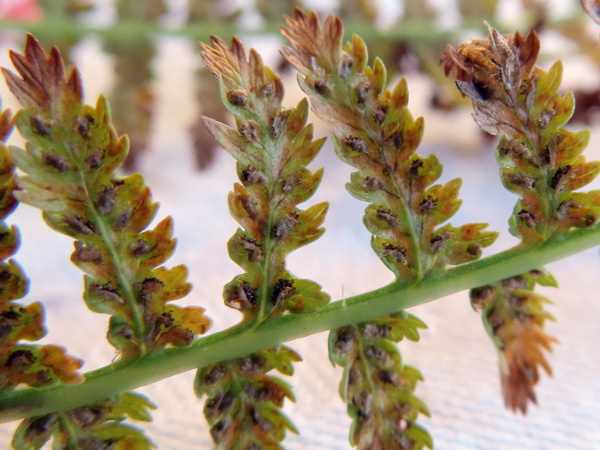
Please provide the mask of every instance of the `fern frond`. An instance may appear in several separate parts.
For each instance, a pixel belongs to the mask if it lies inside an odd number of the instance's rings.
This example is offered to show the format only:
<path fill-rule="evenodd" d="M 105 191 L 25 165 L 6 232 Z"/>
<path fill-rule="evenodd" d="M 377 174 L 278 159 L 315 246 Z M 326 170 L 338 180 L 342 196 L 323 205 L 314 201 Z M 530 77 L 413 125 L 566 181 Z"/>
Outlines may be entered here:
<path fill-rule="evenodd" d="M 547 72 L 536 66 L 540 43 L 534 30 L 524 37 L 519 33 L 506 36 L 489 26 L 489 38 L 464 44 L 455 49 L 449 46 L 441 59 L 447 76 L 454 71 L 459 90 L 473 102 L 475 121 L 488 133 L 501 137 L 497 150 L 497 159 L 500 166 L 502 180 L 506 188 L 520 197 L 509 222 L 511 233 L 529 244 L 542 241 L 555 234 L 578 227 L 590 227 L 596 224 L 600 215 L 600 190 L 585 192 L 574 192 L 591 182 L 600 171 L 600 162 L 587 162 L 581 154 L 589 142 L 589 131 L 572 132 L 563 128 L 574 112 L 574 98 L 572 92 L 563 95 L 558 92 L 562 78 L 562 64 L 559 60 Z"/>
<path fill-rule="evenodd" d="M 247 56 L 241 42 L 234 37 L 230 46 L 218 38 L 212 37 L 209 45 L 203 43 L 203 58 L 207 67 L 219 78 L 224 103 L 236 119 L 236 129 L 208 118 L 204 119 L 206 125 L 219 144 L 237 160 L 237 171 L 241 184 L 236 184 L 228 199 L 230 212 L 241 226 L 228 243 L 229 255 L 244 271 L 224 287 L 224 298 L 227 305 L 242 312 L 244 322 L 257 326 L 267 318 L 281 315 L 287 312 L 296 314 L 313 312 L 327 304 L 330 298 L 316 282 L 295 277 L 286 269 L 285 260 L 289 253 L 318 239 L 325 230 L 321 227 L 328 207 L 328 203 L 319 203 L 303 211 L 296 206 L 312 197 L 320 182 L 324 171 L 311 172 L 306 167 L 318 153 L 324 140 L 312 140 L 312 125 L 307 125 L 308 102 L 303 100 L 294 108 L 287 109 L 282 106 L 284 91 L 280 78 L 269 68 L 264 65 L 258 53 L 252 49 Z M 209 397 L 204 411 L 211 426 L 212 435 L 219 448 L 279 448 L 287 430 L 295 431 L 295 426 L 280 412 L 285 397 L 293 399 L 290 388 L 282 380 L 265 374 L 274 369 L 291 376 L 293 362 L 301 360 L 299 356 L 287 347 L 268 348 L 242 359 L 224 362 L 199 370 L 195 392 Z M 249 361 L 254 368 L 248 372 L 240 361 Z M 213 380 L 214 373 L 219 373 L 219 380 Z M 279 363 L 272 365 L 274 356 Z"/>
<path fill-rule="evenodd" d="M 404 77 L 391 89 L 387 89 L 386 68 L 380 59 L 375 60 L 373 67 L 367 65 L 368 56 L 365 42 L 357 36 L 343 46 L 343 24 L 339 18 L 330 15 L 321 26 L 315 12 L 308 14 L 297 8 L 294 18 L 288 18 L 282 33 L 292 45 L 281 52 L 300 73 L 299 84 L 308 95 L 314 112 L 331 127 L 335 151 L 342 160 L 358 169 L 346 187 L 353 196 L 368 203 L 363 220 L 366 227 L 372 234 L 372 247 L 387 267 L 395 273 L 397 281 L 405 282 L 421 279 L 428 274 L 441 270 L 448 264 L 459 264 L 480 258 L 482 248 L 494 242 L 497 233 L 484 231 L 486 224 L 470 224 L 460 227 L 440 226 L 455 214 L 461 203 L 457 197 L 461 182 L 458 178 L 443 185 L 432 185 L 442 173 L 442 166 L 434 155 L 424 157 L 415 153 L 421 139 L 424 123 L 422 118 L 414 119 L 407 107 L 409 91 Z M 418 414 L 427 410 L 413 394 L 416 383 L 410 383 L 401 364 L 392 365 L 387 376 L 381 377 L 381 360 L 364 357 L 364 351 L 357 350 L 334 360 L 345 367 L 345 372 L 358 374 L 367 381 L 352 382 L 348 374 L 343 380 L 342 396 L 354 421 L 351 443 L 361 448 L 420 448 L 433 446 L 430 436 L 415 423 Z M 335 343 L 351 329 L 356 348 L 371 349 L 386 360 L 400 355 L 393 342 L 400 341 L 383 336 L 374 344 L 360 329 L 379 328 L 377 320 L 334 331 L 330 340 L 330 353 L 336 355 Z M 400 320 L 395 316 L 387 316 L 378 321 L 393 322 Z M 381 392 L 389 392 L 394 401 L 383 400 Z M 367 403 L 356 400 L 364 397 L 370 399 Z M 343 393 L 351 389 L 352 395 Z"/>
<path fill-rule="evenodd" d="M 186 295 L 192 287 L 186 282 L 187 270 L 183 265 L 168 269 L 159 266 L 167 260 L 175 248 L 171 218 L 164 219 L 153 230 L 145 230 L 155 215 L 157 208 L 141 176 L 118 177 L 115 173 L 127 156 L 128 144 L 126 137 L 118 138 L 110 121 L 110 115 L 106 101 L 100 96 L 95 108 L 84 104 L 79 72 L 74 68 L 67 77 L 59 51 L 54 47 L 48 58 L 34 37 L 28 36 L 24 56 L 11 51 L 11 57 L 19 75 L 3 69 L 9 87 L 24 107 L 17 116 L 16 124 L 27 143 L 26 150 L 12 148 L 12 154 L 18 167 L 27 174 L 18 179 L 19 191 L 16 195 L 19 200 L 42 209 L 44 218 L 50 227 L 76 239 L 72 262 L 85 272 L 85 302 L 93 311 L 111 314 L 108 338 L 125 359 L 136 357 L 157 346 L 190 344 L 195 335 L 205 332 L 211 322 L 199 307 L 182 308 L 168 303 Z"/>
<path fill-rule="evenodd" d="M 592 181 L 600 171 L 600 162 L 587 162 L 581 154 L 589 142 L 589 131 L 572 132 L 563 128 L 574 112 L 574 98 L 572 92 L 563 95 L 558 92 L 562 77 L 562 64 L 559 60 L 547 72 L 536 66 L 540 43 L 534 30 L 525 37 L 518 33 L 504 36 L 488 24 L 489 38 L 464 44 L 455 49 L 449 46 L 441 58 L 446 75 L 455 74 L 458 89 L 473 102 L 475 122 L 485 131 L 501 138 L 496 151 L 502 182 L 506 188 L 520 197 L 509 220 L 509 230 L 515 236 L 521 238 L 523 246 L 533 245 L 575 228 L 586 228 L 596 225 L 600 213 L 600 191 L 574 192 Z M 470 291 L 473 302 L 482 304 L 484 324 L 499 352 L 502 390 L 507 408 L 526 413 L 528 401 L 537 402 L 533 387 L 539 381 L 539 366 L 551 374 L 551 368 L 542 352 L 551 350 L 551 344 L 558 341 L 543 331 L 544 319 L 552 317 L 542 308 L 547 299 L 533 292 L 536 282 L 532 273 L 543 274 L 536 283 L 556 286 L 556 282 L 543 268 Z"/>

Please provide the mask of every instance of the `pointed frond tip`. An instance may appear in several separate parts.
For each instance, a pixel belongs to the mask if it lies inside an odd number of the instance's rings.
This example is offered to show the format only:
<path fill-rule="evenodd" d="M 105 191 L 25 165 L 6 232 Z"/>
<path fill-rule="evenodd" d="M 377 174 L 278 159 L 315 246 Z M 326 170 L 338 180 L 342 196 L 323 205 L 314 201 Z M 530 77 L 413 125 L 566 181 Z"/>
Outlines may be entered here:
<path fill-rule="evenodd" d="M 37 107 L 43 110 L 49 110 L 56 98 L 66 103 L 83 102 L 83 91 L 79 71 L 73 67 L 67 77 L 63 60 L 57 47 L 52 48 L 49 55 L 46 54 L 38 40 L 29 33 L 26 40 L 25 51 L 23 55 L 10 50 L 10 57 L 19 75 L 3 68 L 2 70 L 9 88 L 24 107 Z"/>

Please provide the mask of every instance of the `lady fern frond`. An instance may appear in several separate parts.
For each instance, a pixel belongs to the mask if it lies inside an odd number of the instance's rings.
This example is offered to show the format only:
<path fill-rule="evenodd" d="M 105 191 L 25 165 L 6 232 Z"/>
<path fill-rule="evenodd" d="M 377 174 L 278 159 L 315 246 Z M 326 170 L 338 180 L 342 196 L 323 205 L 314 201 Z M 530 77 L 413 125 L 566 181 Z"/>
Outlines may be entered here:
<path fill-rule="evenodd" d="M 291 252 L 316 240 L 325 231 L 321 226 L 328 207 L 328 203 L 319 203 L 303 211 L 296 206 L 312 197 L 321 180 L 323 171 L 310 172 L 306 167 L 318 153 L 325 139 L 312 140 L 312 125 L 307 125 L 308 103 L 303 99 L 296 108 L 287 109 L 282 106 L 284 90 L 280 78 L 263 63 L 258 53 L 252 49 L 247 57 L 240 40 L 234 38 L 230 46 L 218 38 L 212 37 L 209 45 L 203 43 L 203 58 L 207 67 L 219 78 L 224 103 L 235 117 L 236 129 L 209 118 L 204 118 L 205 124 L 221 146 L 237 160 L 237 171 L 241 184 L 236 184 L 228 199 L 231 214 L 241 226 L 230 240 L 228 246 L 230 256 L 244 271 L 224 287 L 225 304 L 243 313 L 242 322 L 256 328 L 269 317 L 279 316 L 287 312 L 297 314 L 314 312 L 327 304 L 330 298 L 317 283 L 295 277 L 285 268 L 285 258 Z M 208 395 L 205 414 L 211 426 L 212 437 L 220 449 L 279 448 L 287 430 L 297 431 L 280 410 L 286 397 L 293 401 L 291 387 L 284 381 L 266 374 L 273 369 L 288 376 L 293 373 L 292 363 L 302 360 L 298 354 L 285 345 L 268 349 L 231 361 L 226 361 L 200 369 L 196 378 L 196 391 L 199 396 Z"/>
<path fill-rule="evenodd" d="M 423 118 L 414 119 L 408 108 L 408 88 L 404 77 L 391 90 L 387 88 L 386 70 L 382 60 L 376 59 L 372 68 L 367 65 L 367 51 L 364 41 L 357 36 L 343 46 L 343 25 L 339 17 L 329 16 L 321 27 L 316 13 L 307 14 L 296 8 L 295 18 L 288 18 L 282 33 L 292 46 L 283 50 L 284 57 L 300 72 L 299 84 L 309 96 L 314 112 L 331 127 L 335 151 L 342 160 L 356 168 L 346 189 L 356 198 L 368 202 L 363 221 L 372 236 L 372 247 L 386 266 L 395 273 L 397 282 L 411 282 L 443 270 L 447 264 L 459 264 L 478 259 L 482 248 L 493 243 L 497 233 L 484 231 L 486 224 L 470 224 L 460 227 L 440 226 L 455 214 L 461 203 L 457 198 L 461 182 L 458 178 L 443 185 L 431 185 L 441 176 L 442 166 L 434 155 L 424 157 L 415 153 L 423 132 Z M 345 367 L 345 373 L 340 390 L 354 421 L 351 443 L 361 448 L 432 448 L 433 444 L 429 434 L 416 424 L 418 413 L 428 414 L 427 408 L 413 393 L 420 374 L 415 369 L 403 365 L 395 344 L 405 336 L 418 341 L 418 329 L 425 325 L 413 316 L 403 313 L 333 331 L 330 341 L 331 361 Z M 395 327 L 406 328 L 406 333 L 390 333 Z M 373 338 L 371 330 L 379 330 Z"/>
<path fill-rule="evenodd" d="M 520 197 L 509 220 L 509 232 L 522 239 L 521 246 L 530 246 L 575 228 L 594 227 L 600 216 L 600 191 L 574 192 L 592 181 L 600 171 L 600 162 L 587 162 L 582 154 L 589 141 L 589 131 L 572 132 L 563 128 L 574 112 L 574 98 L 572 92 L 563 95 L 558 92 L 562 77 L 562 63 L 558 60 L 547 72 L 536 66 L 540 43 L 534 30 L 525 37 L 518 32 L 513 35 L 503 35 L 489 25 L 489 38 L 460 45 L 457 49 L 449 46 L 441 58 L 446 75 L 454 73 L 458 89 L 473 102 L 475 122 L 485 131 L 500 138 L 496 154 L 503 186 Z M 542 330 L 545 319 L 553 317 L 542 308 L 547 299 L 533 292 L 535 284 L 558 286 L 552 277 L 544 268 L 471 291 L 472 299 L 482 311 L 485 326 L 499 352 L 502 390 L 507 407 L 525 413 L 528 401 L 537 402 L 533 388 L 539 379 L 539 366 L 551 374 L 551 369 L 543 354 L 556 340 Z"/>

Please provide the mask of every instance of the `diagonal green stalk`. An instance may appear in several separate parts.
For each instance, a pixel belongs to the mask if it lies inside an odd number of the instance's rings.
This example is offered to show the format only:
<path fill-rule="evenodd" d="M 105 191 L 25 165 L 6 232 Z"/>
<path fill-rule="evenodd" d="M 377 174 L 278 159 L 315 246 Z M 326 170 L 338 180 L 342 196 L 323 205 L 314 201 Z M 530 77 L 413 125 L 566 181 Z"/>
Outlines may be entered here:
<path fill-rule="evenodd" d="M 408 284 L 393 283 L 382 288 L 329 304 L 316 312 L 299 315 L 285 315 L 269 319 L 252 330 L 248 323 L 199 339 L 192 346 L 152 350 L 142 357 L 134 360 L 118 362 L 88 373 L 85 382 L 79 385 L 17 390 L 0 394 L 0 422 L 45 414 L 60 410 L 70 409 L 140 387 L 182 372 L 220 361 L 242 356 L 261 349 L 278 345 L 283 342 L 331 329 L 367 320 L 422 304 L 459 291 L 493 282 L 497 280 L 516 275 L 596 246 L 600 245 L 600 224 L 588 229 L 581 229 L 554 236 L 545 242 L 527 247 L 516 247 L 477 261 L 450 269 L 445 272 L 424 277 L 421 281 Z"/>
<path fill-rule="evenodd" d="M 122 289 L 133 318 L 132 323 L 132 330 L 135 337 L 139 343 L 141 353 L 144 354 L 147 350 L 145 341 L 144 324 L 141 311 L 132 288 L 132 281 L 133 277 L 128 272 L 125 266 L 123 258 L 120 257 L 115 241 L 114 236 L 104 222 L 100 214 L 96 208 L 88 187 L 83 171 L 79 169 L 80 181 L 80 186 L 84 191 L 88 209 L 103 241 L 113 263 L 119 284 Z"/>

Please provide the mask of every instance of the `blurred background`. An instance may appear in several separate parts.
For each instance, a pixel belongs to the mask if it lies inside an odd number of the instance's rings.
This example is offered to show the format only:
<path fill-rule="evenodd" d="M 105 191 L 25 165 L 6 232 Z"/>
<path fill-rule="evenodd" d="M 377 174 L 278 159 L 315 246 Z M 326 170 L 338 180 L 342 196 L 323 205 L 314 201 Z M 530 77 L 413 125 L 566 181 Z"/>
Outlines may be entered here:
<path fill-rule="evenodd" d="M 470 39 L 485 36 L 484 19 L 507 34 L 536 28 L 543 44 L 539 64 L 546 69 L 559 57 L 565 65 L 565 88 L 576 92 L 577 108 L 570 129 L 593 128 L 587 159 L 600 159 L 600 30 L 581 8 L 578 0 L 328 0 L 282 1 L 252 0 L 0 0 L 0 66 L 12 68 L 7 49 L 22 51 L 25 31 L 35 34 L 47 49 L 57 44 L 65 58 L 81 70 L 88 103 L 94 103 L 101 93 L 108 97 L 117 132 L 130 135 L 131 151 L 123 172 L 140 171 L 161 206 L 157 219 L 172 214 L 179 247 L 168 265 L 187 264 L 195 290 L 180 303 L 202 305 L 214 321 L 213 331 L 233 325 L 241 318 L 222 304 L 222 286 L 241 271 L 227 256 L 226 243 L 238 226 L 227 212 L 226 197 L 236 179 L 234 160 L 214 144 L 200 120 L 202 114 L 226 122 L 231 118 L 221 104 L 216 80 L 202 67 L 199 43 L 214 33 L 227 41 L 235 33 L 247 47 L 255 47 L 286 81 L 286 105 L 294 105 L 302 98 L 293 70 L 284 63 L 277 50 L 285 44 L 276 29 L 296 6 L 342 16 L 348 40 L 354 32 L 366 39 L 370 55 L 383 58 L 391 81 L 407 75 L 412 114 L 425 117 L 425 136 L 419 154 L 437 153 L 445 168 L 441 183 L 461 176 L 463 207 L 451 221 L 455 226 L 471 221 L 486 222 L 502 236 L 485 254 L 501 251 L 517 243 L 507 232 L 507 219 L 517 198 L 504 190 L 498 178 L 494 154 L 496 141 L 479 130 L 470 118 L 470 104 L 460 97 L 453 83 L 445 78 L 437 61 L 448 43 L 456 46 Z M 421 421 L 432 433 L 437 449 L 600 449 L 600 360 L 598 356 L 600 301 L 597 286 L 600 267 L 597 248 L 548 266 L 562 287 L 542 291 L 557 303 L 548 309 L 559 319 L 547 327 L 561 342 L 550 357 L 554 377 L 544 376 L 537 390 L 540 406 L 532 408 L 526 418 L 505 411 L 500 394 L 497 358 L 477 314 L 471 309 L 466 291 L 410 310 L 429 325 L 420 343 L 401 343 L 405 363 L 418 367 L 426 378 L 416 391 L 431 409 L 432 417 Z M 46 305 L 48 334 L 44 341 L 66 346 L 70 353 L 85 360 L 86 372 L 110 363 L 115 354 L 104 339 L 108 317 L 89 312 L 81 301 L 82 274 L 69 263 L 73 240 L 50 231 L 43 223 L 39 211 L 23 205 L 7 221 L 19 227 L 23 243 L 15 258 L 32 280 L 27 301 L 42 301 Z M 389 283 L 393 277 L 372 252 L 361 218 L 365 204 L 350 197 L 343 187 L 351 172 L 326 145 L 312 167 L 325 167 L 325 179 L 310 204 L 325 200 L 332 202 L 325 226 L 329 231 L 319 241 L 293 254 L 288 264 L 294 274 L 320 282 L 336 301 Z M 304 356 L 292 381 L 298 401 L 285 408 L 302 433 L 286 439 L 286 449 L 347 449 L 349 422 L 336 388 L 342 370 L 331 367 L 327 358 L 326 333 L 289 343 Z M 202 413 L 203 402 L 193 397 L 193 373 L 189 372 L 141 389 L 159 406 L 147 430 L 161 449 L 211 448 L 212 444 Z M 19 108 L 4 83 L 0 83 L 1 104 L 15 111 Z M 8 448 L 14 424 L 0 425 L 0 448 Z M 313 116 L 318 138 L 329 131 Z M 8 143 L 22 145 L 18 133 L 14 132 Z M 600 188 L 597 180 L 588 189 Z"/>

